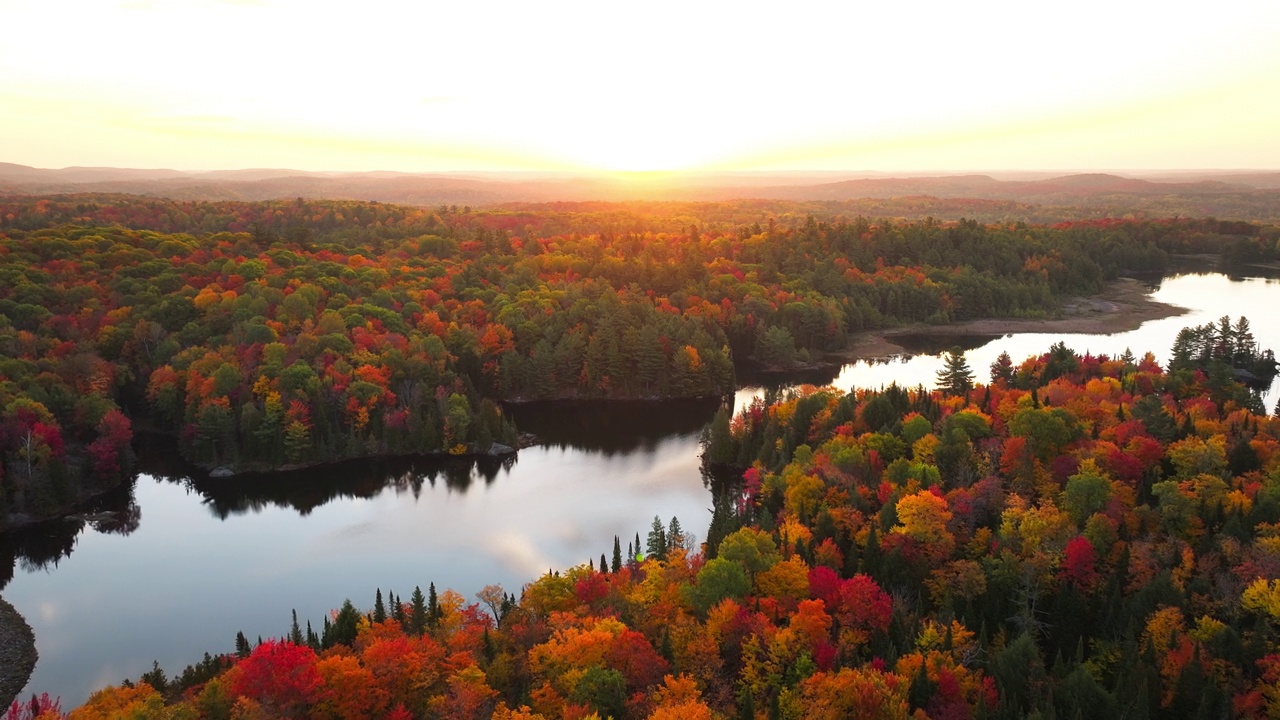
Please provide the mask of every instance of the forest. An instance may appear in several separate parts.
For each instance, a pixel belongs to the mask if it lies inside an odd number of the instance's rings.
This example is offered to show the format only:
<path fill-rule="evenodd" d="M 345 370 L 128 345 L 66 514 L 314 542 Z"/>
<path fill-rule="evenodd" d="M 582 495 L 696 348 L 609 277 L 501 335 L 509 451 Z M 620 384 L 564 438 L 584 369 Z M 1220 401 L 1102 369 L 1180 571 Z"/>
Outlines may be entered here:
<path fill-rule="evenodd" d="M 600 560 L 541 576 L 514 594 L 490 585 L 470 600 L 450 590 L 414 588 L 407 598 L 375 588 L 368 610 L 347 601 L 316 629 L 296 617 L 279 638 L 237 639 L 235 654 L 208 657 L 169 679 L 161 668 L 95 694 L 68 718 L 643 718 L 772 718 L 1275 717 L 1280 698 L 1280 419 L 1256 412 L 1253 393 L 1227 374 L 1195 368 L 1162 369 L 1152 356 L 1082 356 L 1060 344 L 1019 364 L 1002 355 L 983 384 L 955 353 L 935 388 L 837 391 L 808 386 L 730 416 L 722 411 L 704 435 L 704 464 L 722 479 L 707 540 L 697 548 L 686 541 L 678 519 L 655 520 L 647 535 L 601 548 Z M 37 697 L 10 710 L 13 718 L 62 717 L 55 701 Z"/>
<path fill-rule="evenodd" d="M 550 572 L 516 592 L 489 586 L 473 602 L 453 591 L 376 592 L 369 610 L 347 603 L 320 624 L 209 657 L 170 680 L 161 670 L 96 695 L 72 717 L 687 718 L 1141 716 L 1265 717 L 1279 715 L 1280 429 L 1243 382 L 1275 372 L 1274 356 L 1256 346 L 1245 319 L 1184 330 L 1165 369 L 1153 358 L 1081 356 L 1061 344 L 1019 364 L 1004 356 L 981 384 L 955 352 L 937 389 L 805 390 L 714 419 L 705 436 L 704 458 L 716 508 L 703 545 L 691 543 L 673 518 L 577 567 Z M 1174 255 L 1213 254 L 1238 262 L 1274 262 L 1280 227 L 1215 219 L 1101 220 L 1042 225 L 872 218 L 819 212 L 805 202 L 571 203 L 430 209 L 351 201 L 180 202 L 136 196 L 0 197 L 0 522 L 53 516 L 131 476 L 135 432 L 173 433 L 184 457 L 204 468 L 253 472 L 388 455 L 505 453 L 520 443 L 509 407 L 529 400 L 717 398 L 732 392 L 740 371 L 810 368 L 867 329 L 988 317 L 1051 317 L 1065 297 L 1092 293 L 1122 273 L 1161 271 Z M 38 698 L 10 709 L 13 719 L 60 714 L 55 701 Z"/>
<path fill-rule="evenodd" d="M 782 369 L 812 366 L 860 331 L 909 323 L 936 323 L 990 316 L 1044 317 L 1064 296 L 1093 292 L 1121 271 L 1159 271 L 1172 253 L 1214 252 L 1260 261 L 1273 258 L 1280 230 L 1272 226 L 1210 220 L 1098 221 L 1042 226 L 898 221 L 788 213 L 786 203 L 569 203 L 491 208 L 419 208 L 349 201 L 181 202 L 131 196 L 87 196 L 0 198 L 0 515 L 46 516 L 127 475 L 134 429 L 176 429 L 185 456 L 204 467 L 250 472 L 383 454 L 507 452 L 519 440 L 500 403 L 540 399 L 717 397 L 733 390 L 736 368 Z"/>

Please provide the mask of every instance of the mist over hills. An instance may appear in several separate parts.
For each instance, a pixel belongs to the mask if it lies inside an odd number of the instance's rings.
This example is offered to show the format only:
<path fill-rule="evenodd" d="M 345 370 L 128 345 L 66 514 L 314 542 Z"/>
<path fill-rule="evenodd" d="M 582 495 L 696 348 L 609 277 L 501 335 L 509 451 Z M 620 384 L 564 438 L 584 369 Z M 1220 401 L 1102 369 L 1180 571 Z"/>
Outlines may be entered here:
<path fill-rule="evenodd" d="M 187 201 L 264 200 L 292 198 L 361 200 L 414 205 L 453 205 L 486 206 L 515 203 L 614 201 L 717 201 L 742 199 L 843 202 L 864 199 L 925 198 L 1006 201 L 1050 208 L 1079 208 L 1092 217 L 1100 214 L 1194 215 L 1269 221 L 1280 219 L 1280 172 L 1240 171 L 1172 171 L 1142 174 L 1025 172 L 979 174 L 893 175 L 871 172 L 636 173 L 629 175 L 470 172 L 419 174 L 382 171 L 354 173 L 316 172 L 263 168 L 193 172 L 175 170 L 84 167 L 45 169 L 0 162 L 0 193 L 14 195 L 46 195 L 84 193 L 120 193 Z"/>

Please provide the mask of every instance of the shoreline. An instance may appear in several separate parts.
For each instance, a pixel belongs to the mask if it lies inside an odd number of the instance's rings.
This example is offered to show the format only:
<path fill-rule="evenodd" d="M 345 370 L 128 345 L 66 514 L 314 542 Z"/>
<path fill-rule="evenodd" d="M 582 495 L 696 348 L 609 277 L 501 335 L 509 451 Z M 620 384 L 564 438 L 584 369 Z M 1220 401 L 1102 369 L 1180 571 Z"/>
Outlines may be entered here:
<path fill-rule="evenodd" d="M 38 658 L 33 631 L 20 613 L 8 602 L 0 597 L 0 708 L 7 709 L 27 685 Z"/>
<path fill-rule="evenodd" d="M 863 332 L 853 337 L 847 348 L 829 355 L 844 361 L 881 359 L 913 354 L 897 342 L 893 338 L 908 335 L 923 335 L 935 337 L 958 335 L 990 335 L 995 337 L 1016 333 L 1055 333 L 1110 334 L 1135 330 L 1145 322 L 1186 314 L 1188 309 L 1154 300 L 1141 282 L 1132 278 L 1120 278 L 1107 284 L 1101 292 L 1093 296 L 1068 298 L 1058 308 L 1059 317 L 1042 319 L 1002 318 L 986 318 L 939 325 L 916 325 Z"/>

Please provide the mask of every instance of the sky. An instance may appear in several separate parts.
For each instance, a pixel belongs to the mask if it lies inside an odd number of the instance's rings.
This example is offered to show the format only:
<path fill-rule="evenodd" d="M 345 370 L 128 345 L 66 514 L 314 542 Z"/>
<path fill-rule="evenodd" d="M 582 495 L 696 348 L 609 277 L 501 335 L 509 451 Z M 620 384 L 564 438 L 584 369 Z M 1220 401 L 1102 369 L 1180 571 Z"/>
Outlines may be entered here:
<path fill-rule="evenodd" d="M 203 170 L 282 167 L 319 171 L 872 171 L 910 173 L 1011 170 L 1280 169 L 1280 1 L 1228 0 L 1197 4 L 1123 0 L 923 2 L 919 0 L 814 2 L 475 0 L 333 3 L 316 0 L 0 0 L 0 161 L 43 167 L 106 166 Z"/>

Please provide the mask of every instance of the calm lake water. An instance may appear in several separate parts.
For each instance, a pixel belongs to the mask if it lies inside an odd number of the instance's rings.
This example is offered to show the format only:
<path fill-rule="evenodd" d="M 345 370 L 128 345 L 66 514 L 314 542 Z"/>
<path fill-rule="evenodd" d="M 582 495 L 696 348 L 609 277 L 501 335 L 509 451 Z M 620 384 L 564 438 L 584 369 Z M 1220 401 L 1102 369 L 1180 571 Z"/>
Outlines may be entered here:
<path fill-rule="evenodd" d="M 34 628 L 41 657 L 26 691 L 62 696 L 64 708 L 80 704 L 94 689 L 148 672 L 154 659 L 172 676 L 207 652 L 230 653 L 237 630 L 251 639 L 285 634 L 292 608 L 318 628 L 324 615 L 348 597 L 360 608 L 372 607 L 376 587 L 407 598 L 416 586 L 455 589 L 470 601 L 481 587 L 494 582 L 513 592 L 548 569 L 562 569 L 610 553 L 615 533 L 625 546 L 638 532 L 643 540 L 655 514 L 666 523 L 674 516 L 698 538 L 704 537 L 713 500 L 700 472 L 698 435 L 715 411 L 716 403 L 637 403 L 606 406 L 531 406 L 514 409 L 519 425 L 541 436 L 548 444 L 523 450 L 514 462 L 473 465 L 418 460 L 355 463 L 297 475 L 242 478 L 223 486 L 188 479 L 184 467 L 161 449 L 142 447 L 146 471 L 130 491 L 103 502 L 112 509 L 128 508 L 125 518 L 64 525 L 0 542 L 0 588 Z M 966 354 L 980 380 L 1002 350 L 1018 362 L 1060 340 L 1080 353 L 1154 352 L 1163 363 L 1179 328 L 1228 316 L 1248 315 L 1260 345 L 1280 350 L 1279 283 L 1273 279 L 1210 274 L 1173 276 L 1153 285 L 1156 299 L 1191 309 L 1186 315 L 1148 323 L 1138 330 L 1110 335 L 1019 334 L 982 342 Z M 846 365 L 832 383 L 839 388 L 932 384 L 942 359 L 924 354 L 884 363 Z M 753 386 L 736 393 L 737 408 L 763 390 Z M 1269 410 L 1276 403 L 1273 389 L 1265 398 Z"/>

